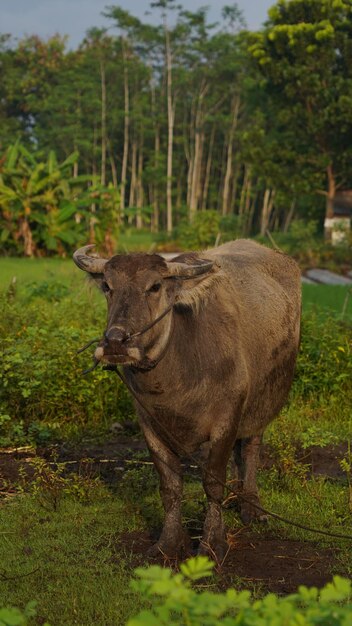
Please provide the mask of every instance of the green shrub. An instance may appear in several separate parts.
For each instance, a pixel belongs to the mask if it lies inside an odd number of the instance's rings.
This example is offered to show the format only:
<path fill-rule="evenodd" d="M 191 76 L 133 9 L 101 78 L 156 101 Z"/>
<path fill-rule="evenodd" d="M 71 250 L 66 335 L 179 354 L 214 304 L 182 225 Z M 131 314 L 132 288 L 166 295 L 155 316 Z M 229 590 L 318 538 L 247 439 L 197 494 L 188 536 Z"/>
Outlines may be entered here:
<path fill-rule="evenodd" d="M 152 608 L 144 611 L 127 622 L 127 626 L 200 626 L 217 626 L 220 619 L 223 626 L 342 626 L 351 625 L 352 613 L 351 581 L 337 576 L 319 592 L 316 588 L 299 587 L 298 592 L 289 596 L 280 598 L 271 593 L 259 600 L 252 600 L 249 590 L 238 592 L 232 588 L 223 593 L 215 593 L 208 591 L 197 591 L 190 585 L 198 580 L 211 576 L 213 565 L 206 557 L 196 557 L 181 564 L 179 573 L 174 573 L 170 570 L 156 566 L 136 570 L 137 580 L 132 583 L 134 589 L 152 602 Z"/>
<path fill-rule="evenodd" d="M 223 216 L 220 221 L 220 225 L 221 239 L 220 243 L 233 240 L 242 237 L 245 224 L 245 220 L 244 216 L 234 214 L 230 214 L 232 215 Z"/>
<path fill-rule="evenodd" d="M 335 394 L 345 387 L 352 376 L 352 327 L 340 322 L 333 316 L 322 316 L 313 310 L 303 316 L 301 338 L 301 347 L 297 365 L 295 385 L 296 390 L 305 395 L 312 392 Z"/>
<path fill-rule="evenodd" d="M 114 421 L 130 416 L 133 412 L 128 393 L 114 375 L 99 368 L 86 377 L 82 375 L 82 370 L 91 364 L 91 356 L 94 348 L 77 357 L 77 349 L 91 339 L 100 335 L 104 327 L 104 301 L 99 302 L 98 308 L 88 293 L 81 292 L 78 296 L 71 292 L 69 296 L 54 302 L 41 298 L 33 294 L 31 298 L 17 299 L 9 302 L 5 295 L 0 300 L 0 356 L 2 364 L 0 372 L 0 444 L 19 443 L 27 440 L 42 444 L 66 434 L 75 435 L 89 427 L 102 432 Z"/>
<path fill-rule="evenodd" d="M 221 217 L 218 212 L 210 210 L 197 212 L 191 224 L 187 219 L 178 226 L 176 234 L 178 241 L 182 248 L 195 250 L 214 246 L 220 229 L 220 223 Z"/>

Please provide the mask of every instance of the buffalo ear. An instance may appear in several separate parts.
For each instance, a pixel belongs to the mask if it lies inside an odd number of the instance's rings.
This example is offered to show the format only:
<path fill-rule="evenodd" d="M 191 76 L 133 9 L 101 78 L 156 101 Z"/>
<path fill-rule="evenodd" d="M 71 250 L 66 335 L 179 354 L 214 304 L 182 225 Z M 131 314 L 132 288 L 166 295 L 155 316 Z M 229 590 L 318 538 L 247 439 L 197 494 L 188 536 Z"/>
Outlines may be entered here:
<path fill-rule="evenodd" d="M 167 277 L 176 277 L 182 279 L 190 279 L 200 277 L 210 272 L 213 268 L 214 262 L 209 260 L 191 257 L 187 258 L 187 255 L 183 255 L 174 261 L 167 262 Z"/>
<path fill-rule="evenodd" d="M 218 266 L 217 262 L 209 259 L 200 259 L 197 254 L 191 253 L 187 253 L 177 258 L 174 262 L 167 263 L 168 277 L 175 278 L 178 285 L 176 296 L 176 304 L 198 310 L 201 305 L 211 293 L 211 285 L 215 277 Z"/>

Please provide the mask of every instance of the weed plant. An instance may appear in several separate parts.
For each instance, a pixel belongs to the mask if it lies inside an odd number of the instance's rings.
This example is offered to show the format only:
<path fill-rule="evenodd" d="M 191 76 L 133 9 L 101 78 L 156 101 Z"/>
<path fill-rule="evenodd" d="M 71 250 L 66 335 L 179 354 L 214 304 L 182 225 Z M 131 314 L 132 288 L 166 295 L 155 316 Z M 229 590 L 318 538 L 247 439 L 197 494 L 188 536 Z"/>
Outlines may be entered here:
<path fill-rule="evenodd" d="M 96 435 L 107 431 L 111 422 L 132 416 L 132 405 L 127 393 L 115 377 L 100 368 L 89 378 L 82 377 L 82 370 L 91 364 L 90 355 L 94 349 L 77 357 L 77 349 L 101 333 L 104 325 L 104 303 L 95 299 L 89 287 L 82 287 L 80 292 L 68 296 L 58 291 L 53 303 L 53 289 L 50 290 L 50 298 L 43 297 L 42 290 L 37 289 L 28 296 L 11 298 L 4 296 L 0 298 L 0 353 L 2 364 L 0 375 L 0 445 L 20 444 L 26 441 L 42 444 L 65 437 L 79 436 L 88 431 Z"/>
<path fill-rule="evenodd" d="M 299 587 L 298 592 L 285 598 L 278 598 L 272 593 L 259 600 L 253 600 L 249 591 L 238 592 L 234 589 L 229 589 L 224 593 L 219 594 L 202 588 L 206 579 L 211 577 L 214 564 L 205 557 L 198 556 L 181 564 L 179 572 L 174 573 L 169 569 L 154 566 L 136 569 L 137 579 L 132 582 L 132 586 L 146 598 L 152 600 L 153 606 L 128 621 L 127 626 L 200 626 L 216 626 L 220 622 L 226 626 L 252 626 L 257 623 L 263 626 L 291 625 L 301 624 L 305 626 L 326 626 L 330 625 L 345 626 L 350 623 L 352 612 L 352 586 L 350 581 L 336 576 L 320 593 L 314 588 Z M 199 589 L 195 588 L 200 579 L 204 583 Z"/>
<path fill-rule="evenodd" d="M 46 280 L 31 283 L 20 293 L 5 291 L 0 298 L 0 355 L 2 363 L 0 374 L 0 445 L 20 444 L 28 441 L 43 445 L 64 438 L 80 437 L 89 431 L 93 436 L 106 433 L 113 421 L 133 419 L 134 411 L 128 393 L 114 375 L 99 368 L 85 378 L 81 372 L 89 363 L 94 347 L 77 357 L 77 349 L 89 340 L 100 335 L 104 327 L 105 303 L 94 287 L 83 281 L 78 282 L 78 287 Z M 310 307 L 303 316 L 302 342 L 287 423 L 294 429 L 298 419 L 301 427 L 301 414 L 305 424 L 304 430 L 318 419 L 328 417 L 335 435 L 341 438 L 346 436 L 347 413 L 351 392 L 348 382 L 352 375 L 351 341 L 352 331 L 348 322 Z"/>

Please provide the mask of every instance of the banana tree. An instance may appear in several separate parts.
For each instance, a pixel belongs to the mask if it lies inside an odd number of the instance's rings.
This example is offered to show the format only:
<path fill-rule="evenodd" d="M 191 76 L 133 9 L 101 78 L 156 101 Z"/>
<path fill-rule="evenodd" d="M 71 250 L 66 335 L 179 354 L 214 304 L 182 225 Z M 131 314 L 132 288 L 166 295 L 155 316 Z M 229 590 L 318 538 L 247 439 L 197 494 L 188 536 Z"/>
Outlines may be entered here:
<path fill-rule="evenodd" d="M 72 165 L 77 161 L 78 153 L 72 153 L 63 163 L 58 163 L 54 152 L 50 151 L 46 161 L 38 161 L 21 143 L 10 146 L 0 164 L 0 240 L 3 245 L 7 243 L 7 247 L 15 248 L 16 252 L 23 252 L 25 256 L 32 256 L 43 248 L 60 252 L 60 241 L 72 245 L 77 241 L 81 234 L 79 227 L 72 228 L 75 223 L 74 216 L 77 211 L 75 200 L 86 193 L 87 177 L 71 178 Z M 81 222 L 77 217 L 75 222 Z M 79 211 L 84 212 L 83 206 Z"/>
<path fill-rule="evenodd" d="M 103 186 L 91 175 L 72 176 L 72 169 L 78 158 L 78 153 L 74 152 L 61 163 L 58 163 L 55 153 L 50 151 L 45 161 L 39 160 L 18 142 L 9 148 L 0 163 L 0 246 L 8 252 L 21 253 L 28 256 L 56 253 L 63 256 L 79 244 L 89 239 L 103 245 L 108 253 L 112 253 L 116 245 L 119 217 L 118 213 L 120 201 L 117 189 L 111 185 Z"/>

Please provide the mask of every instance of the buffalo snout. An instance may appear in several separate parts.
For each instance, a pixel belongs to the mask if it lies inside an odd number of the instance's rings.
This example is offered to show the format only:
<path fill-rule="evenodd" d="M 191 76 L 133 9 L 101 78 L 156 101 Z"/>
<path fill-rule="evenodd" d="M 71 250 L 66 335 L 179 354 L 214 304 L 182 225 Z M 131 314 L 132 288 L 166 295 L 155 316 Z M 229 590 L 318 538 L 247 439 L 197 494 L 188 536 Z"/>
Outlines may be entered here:
<path fill-rule="evenodd" d="M 102 341 L 96 350 L 95 356 L 98 360 L 102 360 L 109 363 L 121 363 L 119 364 L 133 363 L 142 359 L 142 352 L 140 348 L 135 345 L 133 339 L 123 326 L 113 325 L 104 332 L 103 340 Z"/>
<path fill-rule="evenodd" d="M 111 346 L 115 344 L 119 346 L 125 343 L 129 338 L 129 333 L 122 327 L 114 325 L 107 330 L 104 334 L 104 343 L 105 347 Z"/>
<path fill-rule="evenodd" d="M 107 355 L 116 355 L 127 356 L 128 352 L 128 343 L 129 335 L 126 330 L 122 327 L 115 325 L 113 325 L 104 332 L 103 346 L 104 354 Z"/>

